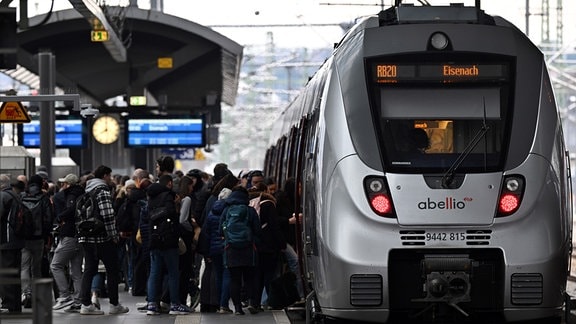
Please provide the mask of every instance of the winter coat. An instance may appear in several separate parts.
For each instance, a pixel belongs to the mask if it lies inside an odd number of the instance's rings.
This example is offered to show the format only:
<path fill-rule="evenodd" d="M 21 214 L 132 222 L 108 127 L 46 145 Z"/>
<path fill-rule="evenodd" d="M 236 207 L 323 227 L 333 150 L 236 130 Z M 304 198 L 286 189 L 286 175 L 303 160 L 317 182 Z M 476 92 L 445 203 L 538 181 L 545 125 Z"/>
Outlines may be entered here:
<path fill-rule="evenodd" d="M 278 253 L 286 248 L 286 241 L 284 235 L 281 230 L 278 220 L 279 218 L 274 197 L 266 193 L 261 194 L 259 204 L 260 204 L 259 215 L 262 235 L 257 247 L 259 253 L 273 254 Z"/>
<path fill-rule="evenodd" d="M 133 188 L 130 193 L 127 197 L 127 208 L 126 213 L 130 213 L 129 214 L 131 218 L 131 223 L 133 226 L 132 233 L 134 233 L 133 238 L 138 230 L 140 221 L 140 212 L 141 206 L 138 202 L 141 200 L 145 200 L 147 199 L 145 191 L 139 188 Z"/>
<path fill-rule="evenodd" d="M 209 239 L 209 243 L 208 256 L 213 257 L 219 256 L 221 257 L 224 251 L 224 239 L 219 230 L 219 226 L 222 213 L 226 206 L 225 200 L 218 200 L 214 202 L 214 203 L 210 212 L 209 212 L 204 225 L 202 229 L 205 233 Z"/>

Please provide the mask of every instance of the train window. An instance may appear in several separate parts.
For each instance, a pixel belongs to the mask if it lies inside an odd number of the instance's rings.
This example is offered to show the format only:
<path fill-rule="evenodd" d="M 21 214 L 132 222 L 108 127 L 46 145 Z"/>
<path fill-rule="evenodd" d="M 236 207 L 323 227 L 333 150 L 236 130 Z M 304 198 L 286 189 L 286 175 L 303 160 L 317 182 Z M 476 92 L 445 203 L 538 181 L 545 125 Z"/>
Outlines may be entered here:
<path fill-rule="evenodd" d="M 415 87 L 380 87 L 380 114 L 387 169 L 405 172 L 442 172 L 448 169 L 458 160 L 463 159 L 458 170 L 468 172 L 495 170 L 503 160 L 501 154 L 505 114 L 501 104 L 506 101 L 501 98 L 502 89 L 491 86 L 481 87 L 477 86 L 436 88 L 432 87 L 421 88 Z"/>
<path fill-rule="evenodd" d="M 441 89 L 429 88 L 425 89 L 403 88 L 382 88 L 380 93 L 382 116 L 388 118 L 476 118 L 498 119 L 501 115 L 500 108 L 500 88 L 490 87 L 488 88 L 455 88 Z"/>
<path fill-rule="evenodd" d="M 432 172 L 446 170 L 458 159 L 464 157 L 460 169 L 470 172 L 495 169 L 501 161 L 502 133 L 502 124 L 501 120 L 465 119 L 384 119 L 383 124 L 385 149 L 387 165 L 390 169 L 419 172 L 425 170 Z"/>

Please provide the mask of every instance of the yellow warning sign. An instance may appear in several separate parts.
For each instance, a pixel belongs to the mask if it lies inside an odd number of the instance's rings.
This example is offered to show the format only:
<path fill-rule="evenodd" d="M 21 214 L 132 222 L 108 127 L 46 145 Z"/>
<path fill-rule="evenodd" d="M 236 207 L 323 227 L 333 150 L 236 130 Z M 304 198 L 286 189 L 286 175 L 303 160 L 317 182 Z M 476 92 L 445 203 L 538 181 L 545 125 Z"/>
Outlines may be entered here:
<path fill-rule="evenodd" d="M 11 102 L 4 102 L 0 108 L 0 123 L 6 122 L 11 123 L 29 123 L 31 120 L 26 110 L 19 101 L 13 101 Z"/>

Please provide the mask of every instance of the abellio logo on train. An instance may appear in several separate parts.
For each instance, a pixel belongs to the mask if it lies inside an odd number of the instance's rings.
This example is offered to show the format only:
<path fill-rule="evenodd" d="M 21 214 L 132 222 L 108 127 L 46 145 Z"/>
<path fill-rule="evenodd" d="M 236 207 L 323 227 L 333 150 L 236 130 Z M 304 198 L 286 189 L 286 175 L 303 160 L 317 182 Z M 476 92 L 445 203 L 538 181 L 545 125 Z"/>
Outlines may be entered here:
<path fill-rule="evenodd" d="M 427 198 L 427 200 L 418 202 L 418 209 L 423 210 L 452 210 L 457 209 L 461 210 L 466 208 L 466 204 L 474 200 L 470 197 L 466 197 L 461 200 L 459 200 L 453 197 L 447 197 L 443 200 L 432 200 L 431 198 Z"/>

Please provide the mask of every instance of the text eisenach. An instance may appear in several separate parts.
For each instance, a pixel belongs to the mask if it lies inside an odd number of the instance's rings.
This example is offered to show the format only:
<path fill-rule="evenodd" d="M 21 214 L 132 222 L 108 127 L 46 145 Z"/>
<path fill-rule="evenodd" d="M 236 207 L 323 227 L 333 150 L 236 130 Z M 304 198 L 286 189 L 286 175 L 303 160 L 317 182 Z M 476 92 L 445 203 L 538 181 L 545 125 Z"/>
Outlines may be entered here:
<path fill-rule="evenodd" d="M 477 66 L 475 65 L 466 67 L 460 66 L 456 66 L 444 65 L 443 68 L 443 75 L 446 76 L 478 76 L 479 74 L 479 70 Z"/>

